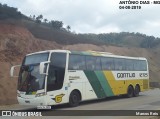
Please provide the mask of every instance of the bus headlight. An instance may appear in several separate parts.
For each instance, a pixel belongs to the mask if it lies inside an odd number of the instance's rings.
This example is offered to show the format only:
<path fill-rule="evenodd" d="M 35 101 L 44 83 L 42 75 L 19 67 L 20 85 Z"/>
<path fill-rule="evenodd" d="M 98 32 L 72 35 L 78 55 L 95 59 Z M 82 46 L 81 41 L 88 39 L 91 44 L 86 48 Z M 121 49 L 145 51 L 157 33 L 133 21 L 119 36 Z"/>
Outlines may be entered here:
<path fill-rule="evenodd" d="M 40 93 L 38 93 L 34 96 L 37 97 L 38 97 L 46 95 L 46 93 L 44 92 Z"/>

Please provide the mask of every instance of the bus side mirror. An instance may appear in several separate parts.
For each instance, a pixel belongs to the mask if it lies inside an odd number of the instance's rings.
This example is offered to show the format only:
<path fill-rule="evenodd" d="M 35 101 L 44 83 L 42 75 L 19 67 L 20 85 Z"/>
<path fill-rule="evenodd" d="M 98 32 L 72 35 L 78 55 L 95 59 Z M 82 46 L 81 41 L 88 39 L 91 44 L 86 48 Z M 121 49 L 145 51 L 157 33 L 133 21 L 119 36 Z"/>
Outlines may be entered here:
<path fill-rule="evenodd" d="M 46 69 L 46 67 L 47 69 L 46 64 L 51 63 L 48 61 L 46 62 L 41 62 L 39 68 L 39 73 L 41 74 L 45 74 L 46 75 L 47 74 Z"/>
<path fill-rule="evenodd" d="M 17 77 L 19 76 L 14 76 L 14 72 L 16 67 L 20 67 L 22 65 L 14 65 L 16 66 L 12 66 L 10 70 L 10 77 L 14 78 L 12 77 Z"/>

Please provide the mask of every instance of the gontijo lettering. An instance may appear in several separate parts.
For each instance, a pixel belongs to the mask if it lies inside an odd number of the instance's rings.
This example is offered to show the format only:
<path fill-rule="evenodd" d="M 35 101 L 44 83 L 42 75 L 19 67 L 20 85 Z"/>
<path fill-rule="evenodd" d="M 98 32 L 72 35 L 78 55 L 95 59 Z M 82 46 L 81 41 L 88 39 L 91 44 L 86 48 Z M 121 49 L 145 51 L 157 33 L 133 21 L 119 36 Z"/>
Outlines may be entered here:
<path fill-rule="evenodd" d="M 130 78 L 135 77 L 135 73 L 117 73 L 117 78 Z"/>

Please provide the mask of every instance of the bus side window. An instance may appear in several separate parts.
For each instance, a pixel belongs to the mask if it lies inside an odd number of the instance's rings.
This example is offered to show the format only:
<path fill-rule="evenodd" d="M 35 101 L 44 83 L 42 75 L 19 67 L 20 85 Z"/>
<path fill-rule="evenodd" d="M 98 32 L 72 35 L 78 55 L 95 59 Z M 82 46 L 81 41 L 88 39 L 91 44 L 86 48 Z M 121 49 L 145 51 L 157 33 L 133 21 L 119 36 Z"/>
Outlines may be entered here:
<path fill-rule="evenodd" d="M 140 63 L 140 71 L 147 71 L 147 65 L 145 60 L 141 60 Z"/>
<path fill-rule="evenodd" d="M 87 70 L 95 70 L 95 68 L 96 58 L 92 56 L 86 56 L 86 64 Z"/>
<path fill-rule="evenodd" d="M 118 59 L 114 59 L 115 69 L 115 70 L 119 70 L 119 64 Z"/>
<path fill-rule="evenodd" d="M 95 57 L 96 61 L 95 62 L 95 70 L 101 70 L 102 69 L 101 66 L 101 62 L 100 57 Z"/>
<path fill-rule="evenodd" d="M 107 69 L 107 64 L 105 60 L 107 58 L 102 58 L 101 56 L 101 60 L 102 70 L 107 70 L 108 68 Z"/>
<path fill-rule="evenodd" d="M 134 60 L 128 59 L 125 60 L 126 64 L 126 70 L 129 71 L 133 71 L 134 69 Z"/>
<path fill-rule="evenodd" d="M 101 70 L 101 65 L 100 58 L 95 56 L 86 56 L 86 66 L 87 70 Z"/>
<path fill-rule="evenodd" d="M 115 58 L 114 60 L 115 66 L 115 70 L 125 70 L 126 69 L 125 66 L 124 60 L 125 62 L 125 60 L 121 58 Z"/>
<path fill-rule="evenodd" d="M 147 62 L 144 60 L 135 60 L 134 63 L 134 70 L 139 71 L 147 71 Z"/>
<path fill-rule="evenodd" d="M 140 61 L 138 60 L 133 60 L 134 62 L 134 70 L 136 71 L 140 71 L 140 63 L 139 65 Z"/>
<path fill-rule="evenodd" d="M 70 54 L 69 59 L 69 64 L 68 69 L 71 70 L 85 70 L 86 69 L 85 62 L 85 56 L 80 55 L 76 55 Z"/>
<path fill-rule="evenodd" d="M 114 65 L 113 58 L 107 57 L 105 58 L 104 56 L 102 59 L 101 57 L 102 70 L 114 70 Z"/>

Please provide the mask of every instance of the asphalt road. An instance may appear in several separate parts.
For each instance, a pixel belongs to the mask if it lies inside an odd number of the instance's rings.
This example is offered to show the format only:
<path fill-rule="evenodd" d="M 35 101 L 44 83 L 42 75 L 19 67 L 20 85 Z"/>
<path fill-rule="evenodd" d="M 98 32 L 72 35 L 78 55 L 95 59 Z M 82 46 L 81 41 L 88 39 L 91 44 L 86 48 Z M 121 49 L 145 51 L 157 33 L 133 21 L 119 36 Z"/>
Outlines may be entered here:
<path fill-rule="evenodd" d="M 118 97 L 111 97 L 106 99 L 100 100 L 94 100 L 85 102 L 81 102 L 79 106 L 77 107 L 71 108 L 67 106 L 69 105 L 61 105 L 52 107 L 55 109 L 51 110 L 46 110 L 42 112 L 46 115 L 54 114 L 52 113 L 56 111 L 54 110 L 57 110 L 61 112 L 62 116 L 57 116 L 53 118 L 56 119 L 66 119 L 66 117 L 62 115 L 68 113 L 64 111 L 68 111 L 73 110 L 73 114 L 74 112 L 82 116 L 76 117 L 78 119 L 84 118 L 82 115 L 84 115 L 85 112 L 77 111 L 76 110 L 97 110 L 119 110 L 123 111 L 128 110 L 160 110 L 160 89 L 153 89 L 145 92 L 141 92 L 139 96 L 137 97 L 130 98 Z M 21 110 L 35 110 L 36 112 L 36 108 L 34 107 L 25 106 L 13 105 L 13 106 L 0 108 L 3 109 L 14 109 Z M 85 118 L 90 119 L 97 119 L 97 116 L 86 116 Z M 132 116 L 133 117 L 124 116 L 126 117 L 115 116 L 114 118 L 115 118 L 136 118 Z M 142 118 L 142 116 L 136 116 L 137 119 Z M 76 118 L 74 117 L 76 116 L 71 116 L 68 118 Z M 147 116 L 147 118 L 152 118 L 152 116 Z M 96 114 L 97 113 L 93 111 L 92 113 Z M 113 117 L 112 116 L 108 116 L 107 118 Z M 100 118 L 104 118 L 103 116 L 100 116 Z M 50 117 L 45 117 L 48 118 L 52 118 Z M 76 115 L 75 113 L 74 115 Z M 113 113 L 112 115 L 114 115 Z M 145 116 L 144 118 L 146 118 Z M 63 113 L 64 112 L 66 113 Z M 105 118 L 106 119 L 106 116 Z"/>
<path fill-rule="evenodd" d="M 71 108 L 66 105 L 55 106 L 54 109 L 57 110 L 157 110 L 159 109 L 160 111 L 160 89 L 153 89 L 155 90 L 150 90 L 145 92 L 141 92 L 139 96 L 137 97 L 128 98 L 120 97 L 111 97 L 106 99 L 100 100 L 95 100 L 79 103 L 81 104 L 77 107 Z"/>

